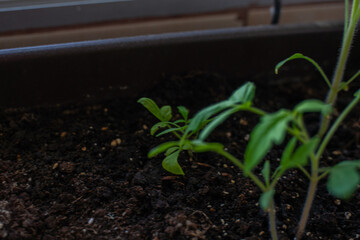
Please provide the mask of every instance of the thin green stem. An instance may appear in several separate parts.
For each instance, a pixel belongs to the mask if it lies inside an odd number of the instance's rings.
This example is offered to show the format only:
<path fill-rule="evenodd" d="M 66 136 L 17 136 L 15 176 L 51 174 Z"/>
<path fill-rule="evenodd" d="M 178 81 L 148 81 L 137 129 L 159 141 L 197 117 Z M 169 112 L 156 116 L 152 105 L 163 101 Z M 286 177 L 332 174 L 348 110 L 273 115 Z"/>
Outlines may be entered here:
<path fill-rule="evenodd" d="M 273 179 L 275 180 L 273 180 L 268 188 L 269 189 L 274 189 L 281 176 L 282 176 L 284 172 L 283 170 L 279 170 L 276 174 L 274 178 Z"/>
<path fill-rule="evenodd" d="M 268 211 L 269 223 L 269 227 L 271 235 L 272 240 L 277 240 L 278 238 L 276 226 L 276 212 L 275 208 L 274 199 L 272 198 L 270 202 Z"/>
<path fill-rule="evenodd" d="M 217 151 L 217 153 L 223 156 L 229 160 L 235 165 L 241 169 L 242 170 L 246 169 L 245 168 L 244 164 L 238 159 L 236 157 L 229 153 L 224 150 L 220 151 Z M 249 172 L 248 175 L 259 188 L 264 192 L 265 192 L 267 188 L 266 187 L 262 181 L 255 175 L 251 172 Z"/>
<path fill-rule="evenodd" d="M 347 31 L 349 19 L 349 0 L 345 0 L 345 15 L 344 28 L 344 32 L 348 32 Z M 345 34 L 344 35 L 345 37 Z"/>
<path fill-rule="evenodd" d="M 359 20 L 360 16 L 360 6 L 358 6 L 358 9 L 355 15 L 355 19 L 357 19 L 357 22 Z"/>
<path fill-rule="evenodd" d="M 319 170 L 319 173 L 329 172 L 327 171 L 331 170 L 332 167 L 327 167 L 323 168 L 319 168 L 318 172 Z"/>
<path fill-rule="evenodd" d="M 298 230 L 296 236 L 296 240 L 300 240 L 302 238 L 308 219 L 312 204 L 315 197 L 316 190 L 317 188 L 318 178 L 317 171 L 315 174 L 314 172 L 310 180 L 310 183 L 308 191 L 307 196 L 298 227 Z"/>
<path fill-rule="evenodd" d="M 166 124 L 169 130 L 170 129 L 172 128 L 171 125 L 176 126 L 174 127 L 180 128 L 180 126 L 179 125 L 172 122 L 163 122 L 166 123 Z M 171 132 L 179 139 L 181 139 L 181 137 L 178 133 L 174 131 L 175 132 Z"/>
<path fill-rule="evenodd" d="M 342 45 L 340 54 L 337 66 L 334 75 L 332 82 L 332 88 L 331 88 L 327 98 L 326 101 L 329 104 L 334 105 L 335 102 L 337 98 L 338 92 L 339 87 L 342 81 L 347 60 L 349 55 L 350 49 L 354 34 L 357 23 L 357 22 L 352 19 L 351 20 L 349 24 L 347 32 L 345 32 L 344 39 Z M 330 122 L 330 117 L 324 117 L 321 122 L 319 132 L 319 136 L 322 137 L 325 133 L 327 129 Z"/>
<path fill-rule="evenodd" d="M 175 123 L 171 122 L 165 122 L 168 126 L 170 128 L 172 127 L 169 125 L 172 125 L 178 128 L 182 127 L 181 126 Z"/>
<path fill-rule="evenodd" d="M 311 156 L 312 169 L 309 188 L 307 196 L 300 220 L 298 231 L 296 235 L 296 239 L 299 240 L 302 238 L 308 219 L 311 207 L 314 200 L 318 182 L 321 178 L 326 176 L 327 172 L 326 172 L 319 176 L 319 161 L 328 143 L 340 124 L 358 102 L 360 99 L 360 94 L 358 94 L 354 100 L 348 105 L 329 130 L 322 142 L 315 156 Z M 340 86 L 343 79 L 344 72 L 355 30 L 360 14 L 359 0 L 354 0 L 350 20 L 348 18 L 348 5 L 345 6 L 347 12 L 345 14 L 346 18 L 345 20 L 344 35 L 340 54 L 332 82 L 332 86 L 326 100 L 328 104 L 334 105 L 336 101 Z M 321 120 L 320 126 L 318 134 L 321 139 L 329 127 L 330 120 L 330 114 Z M 347 0 L 345 4 L 348 4 Z"/>
<path fill-rule="evenodd" d="M 268 189 L 274 189 L 281 176 L 285 173 L 284 172 L 283 170 L 279 170 L 273 178 L 274 179 L 268 187 Z M 300 165 L 296 166 L 310 179 L 311 179 L 311 175 L 309 173 L 305 168 Z"/>
<path fill-rule="evenodd" d="M 336 120 L 324 138 L 316 154 L 315 158 L 319 160 L 323 153 L 326 147 L 334 134 L 342 122 L 351 111 L 356 105 L 360 100 L 360 93 L 357 94 L 357 95 L 351 102 L 343 111 L 340 115 Z"/>
<path fill-rule="evenodd" d="M 311 175 L 310 174 L 303 166 L 300 165 L 296 166 L 300 169 L 309 180 L 311 179 Z"/>
<path fill-rule="evenodd" d="M 181 139 L 181 137 L 177 132 L 173 132 L 174 135 L 179 139 Z"/>
<path fill-rule="evenodd" d="M 305 126 L 304 121 L 302 115 L 299 116 L 297 121 L 301 131 L 303 134 L 305 138 L 305 141 L 309 141 L 310 137 L 309 138 L 309 134 Z"/>
<path fill-rule="evenodd" d="M 302 57 L 302 58 L 312 63 L 319 72 L 325 81 L 326 83 L 329 87 L 330 88 L 332 88 L 332 86 L 330 82 L 330 81 L 325 73 L 316 61 L 315 62 L 312 58 L 305 56 Z"/>
<path fill-rule="evenodd" d="M 321 174 L 318 178 L 319 181 L 323 178 L 327 176 L 329 174 L 330 170 L 327 170 L 327 171 Z"/>
<path fill-rule="evenodd" d="M 296 240 L 300 240 L 305 230 L 308 219 L 315 195 L 317 187 L 318 181 L 319 161 L 318 157 L 317 159 L 314 153 L 310 153 L 311 165 L 311 176 L 309 173 L 307 176 L 309 179 L 310 183 L 306 198 L 304 207 L 303 208 L 301 217 L 298 226 L 298 231 L 296 235 Z"/>
<path fill-rule="evenodd" d="M 298 227 L 298 231 L 296 235 L 297 240 L 301 239 L 307 223 L 311 208 L 315 195 L 317 187 L 318 179 L 318 170 L 319 162 L 315 154 L 311 152 L 310 156 L 311 162 L 311 176 L 302 166 L 298 166 L 300 170 L 302 170 L 307 177 L 309 178 L 310 182 L 310 183 L 305 203 L 299 223 Z M 309 141 L 310 139 L 309 135 L 304 124 L 302 116 L 301 115 L 298 121 L 299 121 L 299 126 L 302 132 L 304 132 L 305 137 L 306 141 Z"/>
<path fill-rule="evenodd" d="M 358 72 L 354 74 L 352 78 L 351 78 L 345 83 L 348 85 L 353 81 L 359 76 L 360 76 L 360 69 Z"/>
<path fill-rule="evenodd" d="M 351 20 L 349 21 L 354 21 L 358 18 L 356 18 L 359 10 L 359 0 L 354 0 L 353 3 L 351 11 L 351 17 L 350 15 Z"/>
<path fill-rule="evenodd" d="M 359 76 L 360 76 L 360 70 L 355 74 L 346 82 L 341 86 L 340 87 L 338 91 L 340 91 L 344 89 Z"/>
<path fill-rule="evenodd" d="M 248 111 L 256 114 L 262 116 L 267 114 L 266 112 L 258 108 L 253 107 L 249 107 L 251 108 L 247 109 Z"/>
<path fill-rule="evenodd" d="M 305 142 L 309 141 L 310 138 L 302 118 L 302 116 L 300 116 L 295 120 L 294 124 L 295 124 L 301 129 L 296 129 L 288 127 L 287 130 L 288 133 L 297 138 L 297 140 L 301 142 L 301 143 L 305 143 Z"/>
<path fill-rule="evenodd" d="M 273 198 L 270 202 L 269 211 L 268 209 L 269 223 L 269 227 L 272 239 L 273 240 L 278 240 L 277 232 L 276 227 L 276 212 Z M 225 157 L 242 170 L 244 170 L 245 167 L 241 161 L 231 154 L 223 150 L 219 151 L 217 151 L 217 153 Z M 255 175 L 251 172 L 249 172 L 248 175 L 252 180 L 261 190 L 261 191 L 266 192 L 267 189 L 264 183 Z"/>
<path fill-rule="evenodd" d="M 288 133 L 290 134 L 302 143 L 306 142 L 305 141 L 300 135 L 299 133 L 295 132 L 292 128 L 288 127 L 287 130 Z"/>
<path fill-rule="evenodd" d="M 308 142 L 310 139 L 310 137 L 308 132 L 306 128 L 304 123 L 303 118 L 304 117 L 300 116 L 298 121 L 299 126 L 305 137 L 305 142 Z M 312 166 L 312 172 L 313 170 L 318 168 L 317 158 L 315 154 L 315 153 L 312 152 L 310 155 L 311 162 Z M 305 172 L 300 167 L 300 171 L 301 169 L 310 180 L 311 178 L 311 177 L 309 173 L 307 171 Z"/>

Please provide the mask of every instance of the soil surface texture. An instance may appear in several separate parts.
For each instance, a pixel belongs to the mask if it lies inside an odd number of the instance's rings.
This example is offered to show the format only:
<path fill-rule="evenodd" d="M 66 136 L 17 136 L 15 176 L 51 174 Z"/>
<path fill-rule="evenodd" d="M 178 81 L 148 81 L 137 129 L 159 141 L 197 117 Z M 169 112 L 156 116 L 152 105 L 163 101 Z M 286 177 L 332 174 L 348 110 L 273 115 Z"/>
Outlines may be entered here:
<path fill-rule="evenodd" d="M 146 158 L 148 151 L 160 143 L 172 139 L 170 135 L 157 138 L 150 135 L 150 127 L 156 123 L 156 119 L 134 99 L 114 99 L 88 104 L 70 104 L 48 107 L 5 109 L 0 110 L 0 239 L 149 239 L 154 240 L 179 239 L 269 239 L 267 214 L 259 208 L 259 189 L 227 160 L 214 154 L 196 154 L 191 157 L 184 153 L 179 160 L 186 176 L 175 176 L 163 170 L 161 165 L 162 155 L 151 159 Z M 152 97 L 159 105 L 184 106 L 190 109 L 191 116 L 205 106 L 227 98 L 238 87 L 248 80 L 254 81 L 257 87 L 254 105 L 269 112 L 282 108 L 293 108 L 299 101 L 309 98 L 325 99 L 326 85 L 317 74 L 306 77 L 289 75 L 285 72 L 282 76 L 277 77 L 272 74 L 259 74 L 250 78 L 224 77 L 220 75 L 201 72 L 192 72 L 177 76 L 165 77 L 161 83 L 138 97 Z M 319 186 L 304 239 L 360 239 L 360 190 L 347 201 L 332 197 L 326 190 L 326 182 L 322 181 Z M 293 239 L 307 190 L 308 180 L 299 170 L 290 170 L 276 187 L 277 228 L 281 239 Z M 332 165 L 343 160 L 360 159 L 360 107 L 358 106 L 346 120 L 330 144 L 322 160 L 322 166 Z M 248 113 L 237 113 L 215 131 L 208 140 L 222 142 L 229 151 L 241 159 L 252 129 L 260 118 Z M 282 153 L 283 146 L 277 146 L 265 157 L 276 167 Z M 319 116 L 315 114 L 307 114 L 306 121 L 309 130 L 312 134 L 317 131 Z M 353 91 L 340 95 L 335 114 L 350 101 Z"/>

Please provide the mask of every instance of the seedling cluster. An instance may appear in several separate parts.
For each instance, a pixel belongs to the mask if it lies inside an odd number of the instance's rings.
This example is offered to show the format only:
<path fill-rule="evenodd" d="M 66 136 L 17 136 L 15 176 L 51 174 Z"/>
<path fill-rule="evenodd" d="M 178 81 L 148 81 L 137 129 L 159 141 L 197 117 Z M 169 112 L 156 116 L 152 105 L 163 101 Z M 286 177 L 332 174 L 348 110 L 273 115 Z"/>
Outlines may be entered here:
<path fill-rule="evenodd" d="M 268 113 L 252 105 L 255 94 L 255 85 L 249 81 L 238 89 L 226 100 L 210 106 L 200 111 L 192 119 L 188 118 L 188 110 L 184 107 L 177 107 L 182 119 L 171 122 L 171 109 L 168 105 L 160 108 L 150 99 L 142 98 L 138 101 L 161 121 L 151 128 L 152 136 L 161 128 L 166 128 L 158 136 L 170 133 L 174 134 L 178 140 L 163 143 L 153 149 L 149 153 L 149 158 L 165 152 L 165 158 L 162 164 L 167 171 L 176 174 L 185 174 L 178 162 L 178 158 L 181 151 L 196 152 L 214 152 L 226 158 L 242 170 L 243 174 L 252 179 L 262 192 L 259 202 L 261 207 L 269 214 L 269 229 L 273 240 L 278 239 L 276 227 L 276 219 L 274 198 L 276 185 L 283 175 L 290 169 L 300 169 L 309 180 L 309 188 L 296 235 L 297 240 L 302 238 L 319 181 L 327 176 L 327 187 L 330 193 L 339 198 L 349 198 L 356 190 L 360 181 L 360 160 L 343 161 L 331 167 L 322 167 L 321 158 L 329 142 L 343 121 L 360 100 L 360 89 L 355 91 L 353 99 L 342 111 L 335 120 L 333 110 L 339 92 L 350 90 L 350 85 L 360 74 L 360 70 L 348 80 L 343 80 L 344 72 L 355 30 L 360 17 L 360 5 L 359 0 L 354 0 L 349 12 L 349 1 L 345 0 L 345 20 L 342 46 L 332 81 L 327 76 L 316 61 L 299 53 L 293 55 L 278 64 L 275 68 L 276 75 L 283 65 L 292 60 L 301 59 L 308 61 L 318 70 L 329 88 L 328 96 L 325 101 L 314 99 L 308 99 L 301 102 L 292 109 L 281 109 L 272 113 Z M 228 152 L 221 143 L 206 142 L 207 137 L 221 124 L 232 115 L 240 111 L 251 112 L 260 116 L 260 121 L 250 134 L 250 139 L 245 151 L 244 159 L 240 159 Z M 318 133 L 311 137 L 304 123 L 303 115 L 309 112 L 317 112 L 321 115 Z M 274 145 L 284 144 L 287 135 L 291 135 L 290 139 L 285 145 L 278 167 L 264 159 L 266 155 Z M 252 170 L 262 165 L 261 176 L 256 175 Z M 272 173 L 271 169 L 275 169 Z"/>

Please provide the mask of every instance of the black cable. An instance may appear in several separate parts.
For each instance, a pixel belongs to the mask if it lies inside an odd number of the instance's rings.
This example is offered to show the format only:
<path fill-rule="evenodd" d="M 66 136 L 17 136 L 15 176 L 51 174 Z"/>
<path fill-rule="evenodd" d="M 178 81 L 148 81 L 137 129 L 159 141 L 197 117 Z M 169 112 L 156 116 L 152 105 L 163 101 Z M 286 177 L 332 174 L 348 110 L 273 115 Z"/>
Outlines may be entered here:
<path fill-rule="evenodd" d="M 282 3 L 281 5 L 281 0 L 274 0 L 274 5 L 273 7 L 271 24 L 278 24 L 280 17 L 281 13 L 281 9 Z"/>

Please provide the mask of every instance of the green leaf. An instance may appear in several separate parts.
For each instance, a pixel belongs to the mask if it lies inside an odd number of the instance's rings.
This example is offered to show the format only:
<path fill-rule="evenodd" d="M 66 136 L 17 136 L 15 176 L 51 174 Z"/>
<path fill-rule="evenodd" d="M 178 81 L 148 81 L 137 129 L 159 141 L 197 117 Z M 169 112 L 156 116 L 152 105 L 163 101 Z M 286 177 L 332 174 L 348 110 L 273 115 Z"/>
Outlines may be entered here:
<path fill-rule="evenodd" d="M 165 158 L 162 163 L 163 168 L 169 172 L 178 175 L 184 175 L 184 173 L 182 169 L 178 163 L 178 159 L 180 152 L 181 151 L 176 151 Z"/>
<path fill-rule="evenodd" d="M 207 152 L 211 151 L 215 152 L 219 152 L 223 151 L 224 147 L 222 144 L 218 143 L 209 143 L 203 142 L 199 140 L 196 140 L 191 142 L 192 146 L 192 150 L 195 152 Z"/>
<path fill-rule="evenodd" d="M 162 119 L 162 121 L 166 122 L 170 120 L 172 117 L 172 111 L 170 106 L 166 105 L 166 106 L 161 107 L 160 111 Z"/>
<path fill-rule="evenodd" d="M 169 141 L 171 142 L 166 142 L 159 145 L 154 148 L 148 153 L 148 157 L 151 158 L 163 152 L 172 147 L 180 145 L 178 141 Z"/>
<path fill-rule="evenodd" d="M 201 129 L 205 125 L 207 120 L 212 116 L 233 106 L 237 103 L 243 103 L 250 102 L 253 100 L 255 92 L 255 86 L 252 82 L 247 82 L 238 89 L 231 95 L 229 99 L 210 106 L 205 108 L 196 114 L 189 125 L 187 132 L 195 132 Z M 203 132 L 202 139 L 204 139 L 220 124 L 230 115 L 232 110 L 230 110 L 224 114 L 218 116 L 216 122 L 207 129 L 207 131 Z"/>
<path fill-rule="evenodd" d="M 303 113 L 308 112 L 320 112 L 325 116 L 329 114 L 332 110 L 332 108 L 331 104 L 327 104 L 319 100 L 313 99 L 308 99 L 310 100 L 305 100 L 298 104 L 294 109 L 295 112 Z"/>
<path fill-rule="evenodd" d="M 279 177 L 278 175 L 280 171 L 282 171 L 282 167 L 279 165 L 275 170 L 272 175 L 271 177 L 273 180 L 276 176 L 278 178 L 282 176 L 280 175 Z M 282 174 L 283 172 L 280 173 Z"/>
<path fill-rule="evenodd" d="M 213 130 L 221 124 L 229 117 L 233 114 L 241 110 L 245 110 L 250 108 L 250 106 L 249 102 L 246 102 L 246 103 L 238 105 L 234 105 L 232 108 L 225 111 L 213 118 L 209 124 L 202 130 L 199 136 L 200 141 L 201 140 L 204 140 L 210 135 Z"/>
<path fill-rule="evenodd" d="M 260 207 L 264 210 L 266 211 L 269 207 L 271 201 L 275 193 L 275 191 L 276 190 L 272 189 L 266 192 L 262 193 L 259 201 L 260 203 Z"/>
<path fill-rule="evenodd" d="M 152 99 L 143 97 L 144 98 L 140 98 L 137 102 L 141 104 L 150 112 L 157 118 L 161 121 L 164 121 L 162 115 L 162 114 L 159 108 L 155 102 Z"/>
<path fill-rule="evenodd" d="M 267 161 L 265 161 L 263 168 L 261 172 L 264 178 L 265 182 L 267 186 L 270 184 L 270 163 L 267 159 Z"/>
<path fill-rule="evenodd" d="M 156 137 L 158 137 L 168 133 L 179 131 L 182 131 L 186 128 L 184 127 L 180 127 L 178 128 L 173 128 L 167 129 L 156 135 Z"/>
<path fill-rule="evenodd" d="M 238 111 L 237 109 L 233 108 L 231 109 L 229 109 L 223 112 L 214 118 L 201 132 L 199 136 L 199 140 L 203 140 L 202 141 L 206 139 L 216 127 L 223 123 L 226 119 L 234 113 Z"/>
<path fill-rule="evenodd" d="M 150 131 L 151 135 L 154 135 L 156 132 L 157 131 L 161 128 L 167 127 L 168 125 L 167 123 L 163 122 L 158 122 L 160 123 L 155 123 L 157 124 L 153 125 Z"/>
<path fill-rule="evenodd" d="M 279 69 L 285 64 L 290 61 L 295 59 L 304 58 L 304 55 L 300 53 L 297 53 L 293 54 L 293 55 L 278 63 L 275 67 L 275 74 L 278 74 Z"/>
<path fill-rule="evenodd" d="M 183 150 L 192 150 L 193 147 L 192 146 L 191 142 L 187 141 L 186 141 L 182 147 Z"/>
<path fill-rule="evenodd" d="M 288 58 L 278 63 L 275 68 L 275 74 L 278 74 L 278 70 L 286 63 L 292 60 L 297 59 L 302 59 L 306 60 L 312 64 L 320 73 L 327 84 L 330 88 L 332 87 L 330 82 L 328 78 L 322 69 L 316 61 L 300 53 L 296 53 L 294 54 Z"/>
<path fill-rule="evenodd" d="M 309 158 L 310 154 L 314 152 L 319 142 L 319 138 L 318 137 L 314 137 L 308 142 L 304 144 L 297 148 L 292 157 L 290 162 L 284 163 L 287 169 L 290 168 L 298 166 L 303 166 L 307 164 L 308 156 Z"/>
<path fill-rule="evenodd" d="M 244 174 L 246 175 L 256 166 L 257 166 L 262 159 L 271 148 L 273 144 L 281 144 L 283 141 L 286 133 L 288 122 L 292 119 L 291 113 L 287 110 L 279 110 L 277 112 L 263 116 L 260 121 L 260 122 L 254 129 L 250 136 L 250 140 L 246 149 L 245 154 L 245 162 Z"/>
<path fill-rule="evenodd" d="M 229 100 L 235 103 L 243 103 L 248 102 L 253 100 L 255 93 L 255 85 L 251 82 L 247 82 L 238 89 L 230 96 Z"/>
<path fill-rule="evenodd" d="M 171 154 L 180 148 L 177 146 L 176 147 L 172 147 L 167 149 L 165 153 L 165 156 L 167 156 Z"/>
<path fill-rule="evenodd" d="M 280 165 L 283 171 L 284 171 L 291 168 L 299 166 L 303 166 L 307 164 L 307 160 L 310 155 L 310 154 L 314 152 L 319 142 L 319 138 L 318 137 L 314 137 L 308 142 L 304 144 L 297 148 L 293 155 L 292 153 L 296 144 L 296 138 L 294 141 L 294 138 L 289 142 L 282 156 L 280 163 Z"/>
<path fill-rule="evenodd" d="M 187 108 L 183 106 L 179 106 L 177 107 L 179 112 L 185 121 L 188 120 L 188 116 L 189 112 Z"/>
<path fill-rule="evenodd" d="M 358 170 L 360 167 L 360 159 L 355 161 L 345 161 L 338 164 L 333 167 L 330 171 L 328 179 L 327 186 L 329 192 L 336 197 L 345 199 L 350 197 L 357 188 L 358 184 L 360 184 L 360 174 Z"/>
<path fill-rule="evenodd" d="M 297 139 L 294 136 L 288 143 L 283 152 L 280 163 L 280 166 L 284 166 L 289 162 L 291 161 L 291 157 L 294 150 L 296 146 Z"/>
<path fill-rule="evenodd" d="M 180 119 L 173 122 L 175 124 L 181 123 L 185 123 L 186 121 L 184 119 Z"/>
<path fill-rule="evenodd" d="M 195 132 L 199 130 L 206 122 L 211 116 L 216 114 L 234 105 L 233 101 L 226 100 L 210 106 L 205 108 L 196 114 L 194 118 L 192 118 L 186 132 Z"/>

